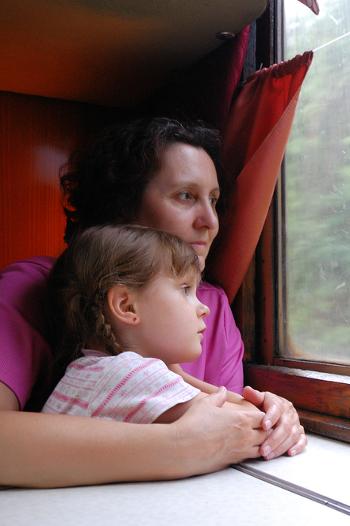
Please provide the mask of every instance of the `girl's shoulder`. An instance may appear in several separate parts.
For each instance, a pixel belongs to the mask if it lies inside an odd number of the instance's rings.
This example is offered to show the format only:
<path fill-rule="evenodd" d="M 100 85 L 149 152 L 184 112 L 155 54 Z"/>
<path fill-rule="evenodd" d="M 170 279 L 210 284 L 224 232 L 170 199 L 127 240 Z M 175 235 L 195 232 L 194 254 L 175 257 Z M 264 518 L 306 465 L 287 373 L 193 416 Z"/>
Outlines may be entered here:
<path fill-rule="evenodd" d="M 116 355 L 110 355 L 103 352 L 91 349 L 82 349 L 82 356 L 70 364 L 68 367 L 75 367 L 88 369 L 91 368 L 95 368 L 98 364 L 100 372 L 104 370 L 111 370 L 111 368 L 118 367 L 119 371 L 122 368 L 131 368 L 148 361 L 156 362 L 161 361 L 154 358 L 145 358 L 136 352 L 130 351 L 122 352 Z"/>
<path fill-rule="evenodd" d="M 118 390 L 125 384 L 132 385 L 136 382 L 142 382 L 148 377 L 153 378 L 159 374 L 170 373 L 165 363 L 159 359 L 151 357 L 144 357 L 137 353 L 132 351 L 128 351 L 122 352 L 116 355 L 109 355 L 103 352 L 90 349 L 82 349 L 82 356 L 69 364 L 66 370 L 66 374 L 70 381 L 74 378 L 80 382 L 88 380 L 90 386 L 95 385 L 94 390 L 105 390 L 107 385 L 111 389 L 118 388 Z"/>

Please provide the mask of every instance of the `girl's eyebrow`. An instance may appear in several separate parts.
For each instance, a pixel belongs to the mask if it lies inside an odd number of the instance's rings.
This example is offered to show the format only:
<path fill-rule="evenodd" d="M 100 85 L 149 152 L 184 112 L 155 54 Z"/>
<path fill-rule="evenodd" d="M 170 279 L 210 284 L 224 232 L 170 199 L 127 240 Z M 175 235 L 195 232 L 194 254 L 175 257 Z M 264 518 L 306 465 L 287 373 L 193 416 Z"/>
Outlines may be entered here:
<path fill-rule="evenodd" d="M 201 279 L 201 275 L 194 271 L 193 274 L 189 275 L 189 280 L 187 280 L 191 283 L 193 283 L 196 288 L 199 286 Z"/>

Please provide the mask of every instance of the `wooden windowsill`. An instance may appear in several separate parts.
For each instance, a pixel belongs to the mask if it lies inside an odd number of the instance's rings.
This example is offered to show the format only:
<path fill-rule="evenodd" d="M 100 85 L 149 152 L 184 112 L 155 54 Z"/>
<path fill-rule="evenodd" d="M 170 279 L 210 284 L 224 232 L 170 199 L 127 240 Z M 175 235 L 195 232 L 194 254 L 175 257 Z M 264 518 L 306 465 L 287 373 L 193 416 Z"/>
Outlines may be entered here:
<path fill-rule="evenodd" d="M 250 364 L 245 364 L 245 383 L 262 391 L 271 391 L 291 401 L 299 411 L 302 422 L 306 430 L 350 443 L 350 376 L 332 374 L 323 372 L 292 368 Z"/>

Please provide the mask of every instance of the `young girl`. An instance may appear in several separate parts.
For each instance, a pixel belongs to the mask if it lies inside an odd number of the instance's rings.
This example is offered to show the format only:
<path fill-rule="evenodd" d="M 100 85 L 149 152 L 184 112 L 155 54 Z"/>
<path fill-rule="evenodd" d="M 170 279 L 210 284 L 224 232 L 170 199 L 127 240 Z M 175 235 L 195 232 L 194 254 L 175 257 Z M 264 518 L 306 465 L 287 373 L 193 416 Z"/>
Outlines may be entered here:
<path fill-rule="evenodd" d="M 50 278 L 51 303 L 54 307 L 57 342 L 56 369 L 58 376 L 69 361 L 67 370 L 43 408 L 45 412 L 95 416 L 136 423 L 171 422 L 177 419 L 187 410 L 193 399 L 201 395 L 200 390 L 190 385 L 168 368 L 179 362 L 195 360 L 201 354 L 201 341 L 205 327 L 204 319 L 210 310 L 197 299 L 196 291 L 200 278 L 200 265 L 198 257 L 192 248 L 173 235 L 145 227 L 124 225 L 96 227 L 87 230 L 71 244 L 56 262 Z"/>

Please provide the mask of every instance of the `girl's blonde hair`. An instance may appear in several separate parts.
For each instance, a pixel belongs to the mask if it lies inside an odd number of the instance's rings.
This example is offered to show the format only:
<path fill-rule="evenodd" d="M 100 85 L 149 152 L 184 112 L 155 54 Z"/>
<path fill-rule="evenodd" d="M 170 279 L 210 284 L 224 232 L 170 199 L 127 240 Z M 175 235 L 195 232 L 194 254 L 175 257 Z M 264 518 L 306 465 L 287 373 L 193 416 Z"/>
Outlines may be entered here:
<path fill-rule="evenodd" d="M 149 284 L 151 280 L 161 273 L 175 277 L 180 277 L 190 272 L 200 275 L 200 268 L 198 258 L 193 249 L 174 235 L 150 228 L 134 225 L 123 225 L 113 226 L 109 225 L 89 228 L 73 241 L 57 260 L 51 272 L 49 280 L 49 295 L 50 317 L 53 322 L 52 333 L 55 352 L 55 369 L 54 374 L 56 382 L 62 375 L 69 362 L 81 356 L 81 350 L 92 341 L 111 355 L 119 353 L 118 335 L 114 334 L 105 314 L 106 296 L 111 287 L 117 284 L 122 284 L 133 289 L 139 289 Z"/>

